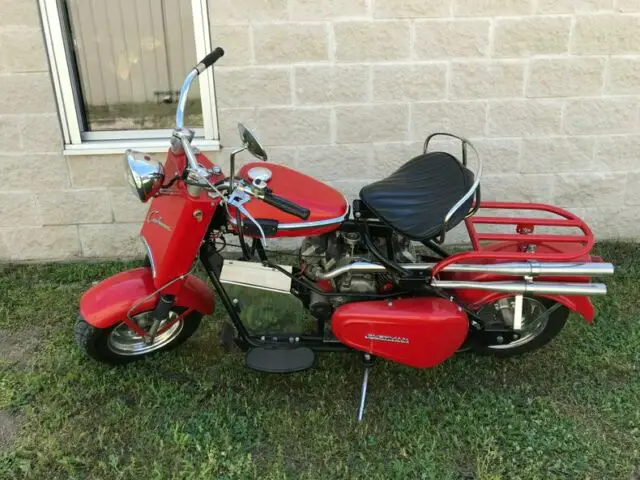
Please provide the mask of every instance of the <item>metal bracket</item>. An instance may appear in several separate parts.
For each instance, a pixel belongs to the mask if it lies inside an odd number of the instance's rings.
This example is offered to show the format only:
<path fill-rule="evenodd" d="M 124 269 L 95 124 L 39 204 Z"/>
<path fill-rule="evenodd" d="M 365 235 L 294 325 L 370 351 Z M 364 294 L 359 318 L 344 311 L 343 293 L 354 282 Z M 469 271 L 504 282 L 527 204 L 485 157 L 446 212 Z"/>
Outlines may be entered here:
<path fill-rule="evenodd" d="M 522 331 L 523 315 L 523 295 L 518 293 L 515 297 L 515 301 L 513 323 L 513 331 Z"/>
<path fill-rule="evenodd" d="M 261 235 L 262 239 L 263 245 L 266 245 L 266 236 L 262 227 L 244 207 L 244 204 L 251 200 L 251 196 L 247 193 L 243 191 L 239 190 L 235 190 L 230 197 L 227 202 L 230 205 L 234 206 L 249 220 L 256 226 Z M 242 225 L 237 225 L 238 229 L 242 229 Z"/>

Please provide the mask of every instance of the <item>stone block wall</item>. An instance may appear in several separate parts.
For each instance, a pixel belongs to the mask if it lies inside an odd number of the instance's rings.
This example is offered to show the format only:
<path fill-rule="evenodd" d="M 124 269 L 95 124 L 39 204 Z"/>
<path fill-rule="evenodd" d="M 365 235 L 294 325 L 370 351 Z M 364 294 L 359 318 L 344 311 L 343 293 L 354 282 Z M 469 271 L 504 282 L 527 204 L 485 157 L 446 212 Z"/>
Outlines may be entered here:
<path fill-rule="evenodd" d="M 484 192 L 487 199 L 549 202 L 571 209 L 591 222 L 599 238 L 639 237 L 640 226 L 634 221 L 640 161 L 640 2 L 631 0 L 340 0 L 219 1 L 210 13 L 214 42 L 228 49 L 215 74 L 224 144 L 235 142 L 235 119 L 247 122 L 268 146 L 277 146 L 282 161 L 319 177 L 355 196 L 362 185 L 385 175 L 421 151 L 421 143 L 431 131 L 449 131 L 470 137 L 482 152 L 485 164 Z"/>
<path fill-rule="evenodd" d="M 258 134 L 274 161 L 292 166 L 332 184 L 353 199 L 362 185 L 385 175 L 421 151 L 421 142 L 431 132 L 444 130 L 467 136 L 477 144 L 485 160 L 484 196 L 488 199 L 550 202 L 573 210 L 591 222 L 599 238 L 639 238 L 640 224 L 635 222 L 640 176 L 640 3 L 636 0 L 217 0 L 211 3 L 210 19 L 213 42 L 228 52 L 215 71 L 222 143 L 230 148 L 237 143 L 236 121 L 243 121 Z M 0 0 L 0 173 L 4 181 L 0 197 L 0 260 L 32 260 L 129 256 L 141 252 L 137 234 L 146 209 L 128 191 L 123 178 L 120 155 L 63 157 L 61 137 L 36 0 Z M 226 154 L 213 154 L 226 167 Z"/>

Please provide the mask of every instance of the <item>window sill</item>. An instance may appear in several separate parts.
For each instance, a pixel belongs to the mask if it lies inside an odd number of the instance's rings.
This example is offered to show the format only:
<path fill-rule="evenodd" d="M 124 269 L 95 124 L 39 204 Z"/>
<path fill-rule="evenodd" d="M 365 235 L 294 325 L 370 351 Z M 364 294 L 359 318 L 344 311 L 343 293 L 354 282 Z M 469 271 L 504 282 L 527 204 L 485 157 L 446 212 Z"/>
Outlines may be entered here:
<path fill-rule="evenodd" d="M 122 140 L 100 141 L 88 141 L 81 144 L 73 145 L 65 145 L 63 154 L 68 156 L 122 154 L 127 149 L 141 150 L 147 153 L 156 153 L 168 151 L 169 145 L 169 139 L 149 139 L 147 140 Z M 206 140 L 195 138 L 192 145 L 203 151 L 218 151 L 222 149 L 219 140 Z"/>

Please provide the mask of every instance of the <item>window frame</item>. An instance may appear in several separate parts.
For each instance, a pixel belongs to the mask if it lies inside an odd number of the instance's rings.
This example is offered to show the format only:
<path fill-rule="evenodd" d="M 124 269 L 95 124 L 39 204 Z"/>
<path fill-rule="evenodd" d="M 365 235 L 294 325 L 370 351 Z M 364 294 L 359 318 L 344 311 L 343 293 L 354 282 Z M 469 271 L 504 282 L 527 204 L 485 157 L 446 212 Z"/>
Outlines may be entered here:
<path fill-rule="evenodd" d="M 81 100 L 78 93 L 77 83 L 81 80 L 75 77 L 72 57 L 74 53 L 69 51 L 64 23 L 61 16 L 59 0 L 38 0 L 54 90 L 62 129 L 65 155 L 75 155 L 120 153 L 127 148 L 143 148 L 149 152 L 159 152 L 167 149 L 172 129 L 131 130 L 84 132 L 81 125 L 81 108 L 78 104 Z M 208 150 L 220 150 L 219 129 L 213 69 L 209 69 L 199 76 L 199 87 L 202 106 L 203 128 L 195 129 L 194 146 Z M 210 32 L 207 0 L 191 0 L 196 58 L 200 59 L 213 50 Z"/>

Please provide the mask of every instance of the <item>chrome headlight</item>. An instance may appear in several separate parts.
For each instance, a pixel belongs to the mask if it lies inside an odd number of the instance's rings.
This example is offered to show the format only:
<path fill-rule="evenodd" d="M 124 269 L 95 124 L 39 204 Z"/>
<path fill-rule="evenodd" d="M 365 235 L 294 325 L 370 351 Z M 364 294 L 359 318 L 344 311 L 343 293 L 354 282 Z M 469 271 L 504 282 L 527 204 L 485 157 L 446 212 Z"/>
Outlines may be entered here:
<path fill-rule="evenodd" d="M 164 178 L 164 170 L 162 164 L 153 160 L 148 154 L 128 149 L 125 153 L 125 173 L 127 181 L 136 195 L 143 203 L 147 201 L 157 193 L 163 184 Z"/>

